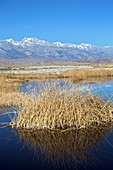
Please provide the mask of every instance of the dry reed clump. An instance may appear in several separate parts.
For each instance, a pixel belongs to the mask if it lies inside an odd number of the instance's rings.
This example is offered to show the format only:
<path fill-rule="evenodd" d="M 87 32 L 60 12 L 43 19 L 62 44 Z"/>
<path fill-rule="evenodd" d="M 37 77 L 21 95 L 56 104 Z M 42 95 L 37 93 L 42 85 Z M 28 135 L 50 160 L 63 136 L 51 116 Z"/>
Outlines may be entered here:
<path fill-rule="evenodd" d="M 90 127 L 92 126 L 104 124 L 108 122 L 113 121 L 113 113 L 112 115 L 113 106 L 109 104 L 104 102 L 103 100 L 98 97 L 95 97 L 94 95 L 90 93 L 86 93 L 78 91 L 75 87 L 61 86 L 61 87 L 56 83 L 57 84 L 53 84 L 46 86 L 40 87 L 39 90 L 38 94 L 33 96 L 26 96 L 29 98 L 24 98 L 24 102 L 20 111 L 16 119 L 12 120 L 11 124 L 16 127 L 19 128 L 30 129 L 34 130 L 39 129 L 45 129 L 56 130 L 54 129 L 62 130 L 66 130 L 73 127 L 77 129 Z"/>
<path fill-rule="evenodd" d="M 24 93 L 16 92 L 11 92 L 13 93 L 9 92 L 8 93 L 2 92 L 0 92 L 0 109 L 3 109 L 9 107 L 14 107 L 18 109 L 21 109 L 23 107 L 24 103 L 24 101 L 28 100 L 28 97 L 23 94 Z"/>
<path fill-rule="evenodd" d="M 18 80 L 18 81 L 14 79 L 11 79 L 10 76 L 8 76 L 4 74 L 0 75 L 0 108 L 1 110 L 7 107 L 15 107 L 19 108 L 24 103 L 24 99 L 26 98 L 24 94 L 19 92 L 19 86 L 21 83 L 22 82 Z"/>

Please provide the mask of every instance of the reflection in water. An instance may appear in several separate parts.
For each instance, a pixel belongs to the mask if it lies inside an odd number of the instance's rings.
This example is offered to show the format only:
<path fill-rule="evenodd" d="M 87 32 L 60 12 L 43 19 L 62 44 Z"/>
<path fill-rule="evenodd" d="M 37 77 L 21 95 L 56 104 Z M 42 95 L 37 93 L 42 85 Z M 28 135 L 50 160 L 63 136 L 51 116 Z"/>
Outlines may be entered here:
<path fill-rule="evenodd" d="M 40 164 L 47 160 L 50 167 L 49 169 L 46 163 L 43 165 L 46 170 L 54 170 L 51 167 L 52 163 L 56 169 L 64 170 L 76 169 L 82 170 L 86 167 L 85 169 L 92 170 L 96 163 L 96 170 L 101 169 L 100 162 L 102 165 L 102 169 L 113 169 L 113 148 L 112 144 L 113 142 L 112 131 L 113 125 L 109 124 L 93 128 L 76 130 L 64 131 L 61 134 L 57 131 L 43 131 L 45 130 L 37 131 L 25 131 L 21 129 L 15 129 L 14 131 L 18 133 L 23 145 L 23 140 L 28 144 L 28 148 L 25 147 L 22 151 L 21 149 L 21 145 L 16 141 L 18 137 L 16 134 L 16 138 L 11 130 L 11 128 L 1 129 L 0 134 L 0 155 L 1 153 L 0 159 L 1 169 L 5 169 L 6 166 L 8 170 L 9 169 L 38 169 L 42 169 Z M 90 82 L 85 82 L 79 83 L 75 82 L 79 89 L 82 83 L 82 89 L 87 87 L 92 89 L 94 94 L 100 94 L 106 102 L 108 99 L 112 100 L 113 96 L 109 98 L 109 93 L 113 95 L 113 81 L 102 82 L 97 82 L 97 79 Z M 26 83 L 20 86 L 20 90 L 24 92 L 32 92 L 34 88 L 36 89 L 39 82 L 34 81 L 32 82 Z M 8 122 L 11 120 L 5 115 L 0 117 L 0 122 Z M 33 157 L 32 150 L 37 154 L 39 161 Z M 63 81 L 58 80 L 61 86 L 65 83 L 64 78 Z M 13 134 L 13 139 L 9 140 L 10 133 Z M 31 152 L 27 153 L 29 148 L 31 148 Z M 101 157 L 105 154 L 105 158 Z M 68 80 L 70 85 L 71 81 Z M 88 165 L 91 164 L 91 167 Z M 9 91 L 9 86 L 8 89 Z M 7 164 L 6 162 L 7 159 Z"/>
<path fill-rule="evenodd" d="M 85 166 L 86 164 L 92 160 L 92 163 L 97 162 L 96 157 L 96 156 L 92 151 L 93 149 L 98 152 L 104 153 L 104 149 L 101 144 L 104 139 L 106 139 L 107 134 L 111 132 L 112 130 L 112 126 L 113 125 L 110 124 L 106 125 L 85 129 L 73 130 L 69 130 L 60 132 L 56 131 L 46 131 L 42 130 L 34 131 L 25 131 L 21 129 L 15 130 L 17 131 L 19 135 L 21 140 L 24 139 L 25 143 L 27 143 L 30 148 L 32 148 L 39 156 L 41 152 L 42 159 L 47 158 L 49 164 L 53 164 L 58 166 L 62 166 L 66 165 L 65 168 L 69 166 L 77 167 L 82 166 L 80 165 Z"/>

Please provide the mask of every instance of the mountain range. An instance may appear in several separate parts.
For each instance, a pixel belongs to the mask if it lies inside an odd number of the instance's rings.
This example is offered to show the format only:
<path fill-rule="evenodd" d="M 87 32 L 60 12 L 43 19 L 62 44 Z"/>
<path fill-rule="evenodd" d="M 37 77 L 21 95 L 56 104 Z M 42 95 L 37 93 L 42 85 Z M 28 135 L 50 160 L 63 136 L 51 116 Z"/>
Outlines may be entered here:
<path fill-rule="evenodd" d="M 113 62 L 113 46 L 97 46 L 83 43 L 79 45 L 75 44 L 67 43 L 55 42 L 51 43 L 43 40 L 40 40 L 36 38 L 25 38 L 19 41 L 14 41 L 13 39 L 1 40 L 0 41 L 0 62 L 5 61 L 9 61 L 16 62 L 20 61 L 25 62 L 42 62 L 59 61 L 63 61 L 68 62 L 66 61 L 75 62 L 94 62 L 94 63 L 98 62 L 103 63 L 108 62 L 106 63 Z"/>

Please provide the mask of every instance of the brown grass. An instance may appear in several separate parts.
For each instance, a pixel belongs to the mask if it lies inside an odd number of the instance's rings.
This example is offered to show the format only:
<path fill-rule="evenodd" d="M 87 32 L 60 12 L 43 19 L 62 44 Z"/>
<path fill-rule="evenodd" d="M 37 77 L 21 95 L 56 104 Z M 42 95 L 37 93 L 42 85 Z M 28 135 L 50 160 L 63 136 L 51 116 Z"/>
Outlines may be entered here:
<path fill-rule="evenodd" d="M 57 79 L 68 78 L 75 79 L 77 81 L 89 79 L 94 78 L 105 78 L 103 79 L 109 78 L 113 78 L 113 70 L 106 70 L 102 68 L 93 68 L 95 69 L 73 70 L 67 71 L 54 73 L 46 74 L 39 73 L 35 74 L 0 74 L 0 78 L 5 79 L 6 81 L 6 79 L 14 81 L 12 80 L 14 80 L 18 82 L 19 81 L 23 82 L 26 81 L 33 80 L 35 79 L 41 81 L 45 81 L 53 79 Z"/>
<path fill-rule="evenodd" d="M 10 93 L 12 92 L 4 93 L 5 92 L 2 93 L 1 91 L 0 96 L 0 109 L 3 109 L 9 107 L 14 107 L 19 109 L 24 105 L 25 101 L 29 99 L 30 98 L 26 96 L 22 93 L 18 92 L 14 92 Z"/>
<path fill-rule="evenodd" d="M 53 79 L 63 79 L 63 81 L 70 81 L 74 83 L 77 83 L 81 81 L 92 81 L 90 82 L 99 81 L 107 81 L 105 80 L 113 78 L 113 70 L 105 70 L 97 68 L 98 69 L 94 68 L 96 69 L 79 70 L 74 70 L 62 72 L 57 73 L 45 74 L 0 74 L 0 91 L 8 92 L 13 92 L 18 90 L 19 85 L 25 82 L 30 81 L 37 80 L 42 82 L 47 81 L 49 81 Z"/>
<path fill-rule="evenodd" d="M 35 74 L 35 73 L 30 74 L 32 73 L 28 74 L 9 74 L 5 73 L 7 74 L 0 74 L 0 76 L 2 79 L 5 78 L 3 79 L 18 80 L 16 81 L 20 80 L 18 81 L 32 80 L 36 79 L 44 81 L 45 80 L 53 78 L 58 78 L 56 77 L 58 76 L 53 73 L 47 74 L 39 73 Z"/>
<path fill-rule="evenodd" d="M 94 96 L 89 92 L 89 93 L 84 94 L 77 90 L 74 86 L 70 87 L 64 86 L 61 89 L 57 84 L 53 84 L 49 86 L 40 87 L 38 96 L 36 97 L 31 96 L 27 96 L 19 91 L 18 88 L 21 83 L 27 81 L 33 75 L 6 75 L 2 74 L 0 78 L 0 108 L 15 107 L 19 109 L 19 113 L 17 117 L 12 121 L 10 125 L 18 128 L 31 129 L 35 130 L 38 129 L 48 129 L 52 130 L 56 129 L 60 130 L 65 130 L 69 129 L 73 127 L 76 129 L 85 128 L 94 126 L 98 124 L 105 124 L 108 122 L 113 121 L 113 117 L 112 110 L 113 112 L 113 107 L 110 103 L 106 103 L 98 97 Z M 62 78 L 69 77 L 67 76 L 75 78 L 75 80 L 79 80 L 83 78 L 91 77 L 95 77 L 95 74 L 103 76 L 107 74 L 111 75 L 108 70 L 106 74 L 103 72 L 98 72 L 94 71 L 88 70 L 75 70 L 77 71 L 72 71 L 65 73 L 59 73 L 66 75 Z M 42 81 L 47 79 L 40 79 Z"/>
<path fill-rule="evenodd" d="M 65 77 L 74 78 L 76 80 L 82 80 L 92 78 L 109 78 L 113 77 L 113 70 L 96 69 L 88 69 L 84 70 L 72 70 L 59 73 L 56 74 L 60 77 Z"/>
<path fill-rule="evenodd" d="M 56 78 L 56 76 L 53 76 L 53 77 L 48 74 L 22 74 L 24 75 L 18 74 L 0 74 L 0 92 L 8 93 L 9 92 L 19 92 L 19 86 L 24 83 L 30 81 L 36 81 L 41 82 L 50 81 L 52 79 Z"/>
<path fill-rule="evenodd" d="M 98 97 L 93 96 L 91 93 L 88 93 L 84 94 L 80 92 L 73 87 L 68 88 L 70 87 L 65 86 L 61 88 L 56 84 L 52 84 L 52 85 L 40 87 L 40 89 L 39 93 L 37 97 L 32 96 L 28 96 L 23 100 L 22 107 L 16 119 L 12 120 L 12 126 L 16 126 L 17 128 L 32 129 L 32 130 L 41 129 L 60 130 L 64 131 L 71 128 L 79 129 L 84 128 L 90 127 L 98 125 L 102 125 L 107 123 L 113 121 L 113 106 L 110 104 L 106 103 L 101 99 Z"/>

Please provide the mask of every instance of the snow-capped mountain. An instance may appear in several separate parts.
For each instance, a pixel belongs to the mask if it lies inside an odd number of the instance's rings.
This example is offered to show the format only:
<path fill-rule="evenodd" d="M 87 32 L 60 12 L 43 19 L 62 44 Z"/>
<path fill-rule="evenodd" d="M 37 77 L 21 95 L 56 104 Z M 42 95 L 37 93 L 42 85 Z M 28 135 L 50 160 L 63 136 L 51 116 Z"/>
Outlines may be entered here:
<path fill-rule="evenodd" d="M 88 61 L 92 62 L 99 61 L 112 61 L 113 59 L 113 47 L 109 46 L 105 46 L 101 47 L 83 43 L 79 45 L 75 44 L 67 43 L 55 42 L 51 43 L 43 40 L 40 40 L 36 38 L 25 38 L 19 41 L 14 41 L 13 39 L 1 40 L 0 43 L 0 58 L 5 59 L 13 60 L 28 59 L 34 59 L 38 61 L 47 61 L 51 60 L 60 61 Z"/>

